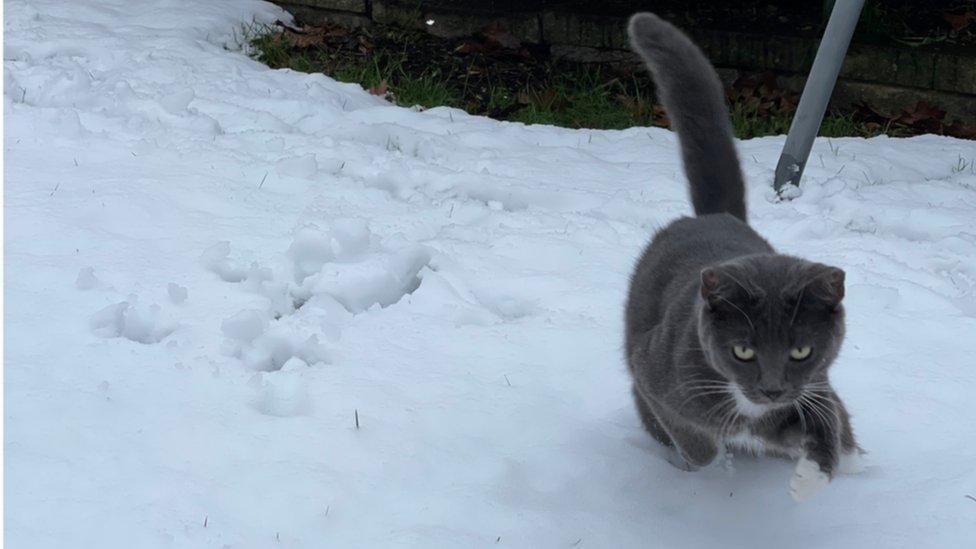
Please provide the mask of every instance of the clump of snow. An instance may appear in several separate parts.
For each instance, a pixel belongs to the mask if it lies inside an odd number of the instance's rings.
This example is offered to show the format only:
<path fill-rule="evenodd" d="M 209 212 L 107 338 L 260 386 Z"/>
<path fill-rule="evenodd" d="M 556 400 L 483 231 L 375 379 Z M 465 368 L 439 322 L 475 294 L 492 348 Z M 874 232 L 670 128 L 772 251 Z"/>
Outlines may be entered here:
<path fill-rule="evenodd" d="M 293 359 L 299 359 L 305 363 L 313 365 L 329 362 L 328 350 L 319 341 L 317 335 L 312 335 L 303 340 L 297 335 L 281 330 L 277 330 L 261 336 L 252 342 L 239 347 L 236 354 L 248 369 L 262 371 L 276 371 L 281 369 Z"/>
<path fill-rule="evenodd" d="M 76 278 L 75 287 L 81 290 L 87 290 L 95 288 L 99 283 L 99 281 L 95 275 L 93 267 L 85 267 L 80 270 Z"/>
<path fill-rule="evenodd" d="M 155 304 L 145 307 L 138 305 L 133 297 L 128 301 L 124 301 L 105 307 L 94 314 L 90 319 L 89 324 L 94 333 L 100 337 L 111 338 L 121 337 L 138 343 L 151 344 L 160 342 L 175 330 L 175 324 L 163 317 L 161 307 Z"/>
<path fill-rule="evenodd" d="M 288 254 L 292 258 L 295 277 L 295 282 L 300 284 L 308 277 L 319 272 L 324 264 L 334 259 L 334 254 L 329 236 L 313 227 L 306 227 L 299 230 L 296 234 L 293 241 L 288 250 Z"/>
<path fill-rule="evenodd" d="M 371 232 L 365 220 L 361 219 L 337 219 L 332 222 L 331 233 L 334 251 L 337 258 L 346 261 L 351 260 L 368 250 L 371 240 Z"/>
<path fill-rule="evenodd" d="M 251 384 L 255 391 L 251 404 L 260 414 L 283 418 L 306 415 L 311 411 L 312 401 L 307 388 L 307 381 L 300 371 L 307 366 L 301 359 L 291 357 L 280 371 L 269 373 L 257 373 Z"/>
<path fill-rule="evenodd" d="M 185 287 L 171 282 L 167 284 L 167 292 L 170 299 L 174 304 L 181 304 L 185 302 L 188 297 L 188 289 Z"/>
<path fill-rule="evenodd" d="M 267 329 L 268 323 L 268 319 L 261 311 L 253 310 L 244 310 L 222 321 L 221 326 L 221 330 L 226 337 L 243 342 L 248 342 L 252 341 L 263 333 Z"/>
<path fill-rule="evenodd" d="M 430 261 L 431 251 L 421 246 L 413 246 L 389 254 L 379 253 L 368 256 L 355 263 L 332 263 L 324 267 L 308 284 L 313 293 L 326 293 L 332 296 L 348 310 L 353 313 L 360 313 L 375 305 L 385 307 L 398 302 L 401 298 L 414 292 L 421 284 L 420 272 Z"/>
<path fill-rule="evenodd" d="M 216 274 L 223 280 L 227 282 L 239 282 L 244 281 L 247 275 L 247 271 L 231 261 L 229 257 L 231 250 L 229 241 L 221 241 L 206 249 L 202 254 L 200 259 L 205 268 Z"/>

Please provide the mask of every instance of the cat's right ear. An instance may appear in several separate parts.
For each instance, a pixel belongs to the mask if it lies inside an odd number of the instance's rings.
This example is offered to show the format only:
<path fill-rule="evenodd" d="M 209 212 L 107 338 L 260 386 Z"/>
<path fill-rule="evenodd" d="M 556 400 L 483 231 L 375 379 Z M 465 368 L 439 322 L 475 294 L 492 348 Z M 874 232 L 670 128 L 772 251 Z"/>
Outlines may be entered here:
<path fill-rule="evenodd" d="M 701 273 L 701 280 L 700 289 L 702 298 L 711 306 L 717 300 L 718 296 L 717 292 L 720 282 L 718 273 L 715 268 L 710 267 L 702 270 Z"/>

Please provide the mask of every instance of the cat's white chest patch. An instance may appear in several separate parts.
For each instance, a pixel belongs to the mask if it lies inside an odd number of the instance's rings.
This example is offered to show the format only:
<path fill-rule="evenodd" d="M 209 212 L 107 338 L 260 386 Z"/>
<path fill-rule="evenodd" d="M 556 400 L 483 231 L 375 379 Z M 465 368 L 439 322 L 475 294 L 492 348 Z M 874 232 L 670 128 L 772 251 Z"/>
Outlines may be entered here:
<path fill-rule="evenodd" d="M 726 436 L 724 440 L 727 447 L 733 450 L 738 450 L 748 452 L 757 455 L 761 455 L 765 453 L 766 449 L 766 445 L 764 441 L 747 430 L 743 430 L 730 436 Z"/>
<path fill-rule="evenodd" d="M 755 403 L 748 399 L 737 384 L 731 384 L 731 392 L 736 404 L 737 411 L 740 415 L 754 419 L 758 418 L 773 408 L 768 405 Z"/>

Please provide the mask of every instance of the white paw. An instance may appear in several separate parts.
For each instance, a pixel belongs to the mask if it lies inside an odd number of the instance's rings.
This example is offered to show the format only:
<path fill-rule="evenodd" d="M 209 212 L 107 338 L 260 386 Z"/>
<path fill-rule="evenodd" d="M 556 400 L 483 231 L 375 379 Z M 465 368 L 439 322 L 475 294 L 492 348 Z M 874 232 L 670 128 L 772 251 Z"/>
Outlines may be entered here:
<path fill-rule="evenodd" d="M 838 469 L 839 474 L 852 475 L 863 472 L 866 468 L 867 464 L 862 451 L 855 449 L 854 451 L 847 453 L 842 453 L 839 460 Z"/>
<path fill-rule="evenodd" d="M 804 457 L 798 461 L 793 477 L 790 479 L 790 494 L 793 499 L 798 502 L 807 500 L 814 494 L 827 485 L 830 481 L 829 476 L 821 470 L 817 463 Z"/>

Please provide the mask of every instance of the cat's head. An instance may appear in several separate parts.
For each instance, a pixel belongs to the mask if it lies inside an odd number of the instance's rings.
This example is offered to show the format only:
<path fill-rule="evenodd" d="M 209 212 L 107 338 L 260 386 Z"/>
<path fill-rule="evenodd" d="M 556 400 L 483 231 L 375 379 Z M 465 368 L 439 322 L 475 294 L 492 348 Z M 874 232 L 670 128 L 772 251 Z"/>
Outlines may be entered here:
<path fill-rule="evenodd" d="M 747 399 L 746 405 L 755 404 L 761 408 L 788 404 L 799 398 L 803 391 L 817 388 L 816 384 L 826 382 L 826 372 L 838 353 L 844 334 L 844 314 L 841 302 L 844 295 L 844 273 L 841 269 L 784 255 L 765 254 L 744 257 L 708 267 L 701 272 L 701 305 L 699 317 L 699 336 L 712 367 L 731 382 L 737 400 Z"/>

